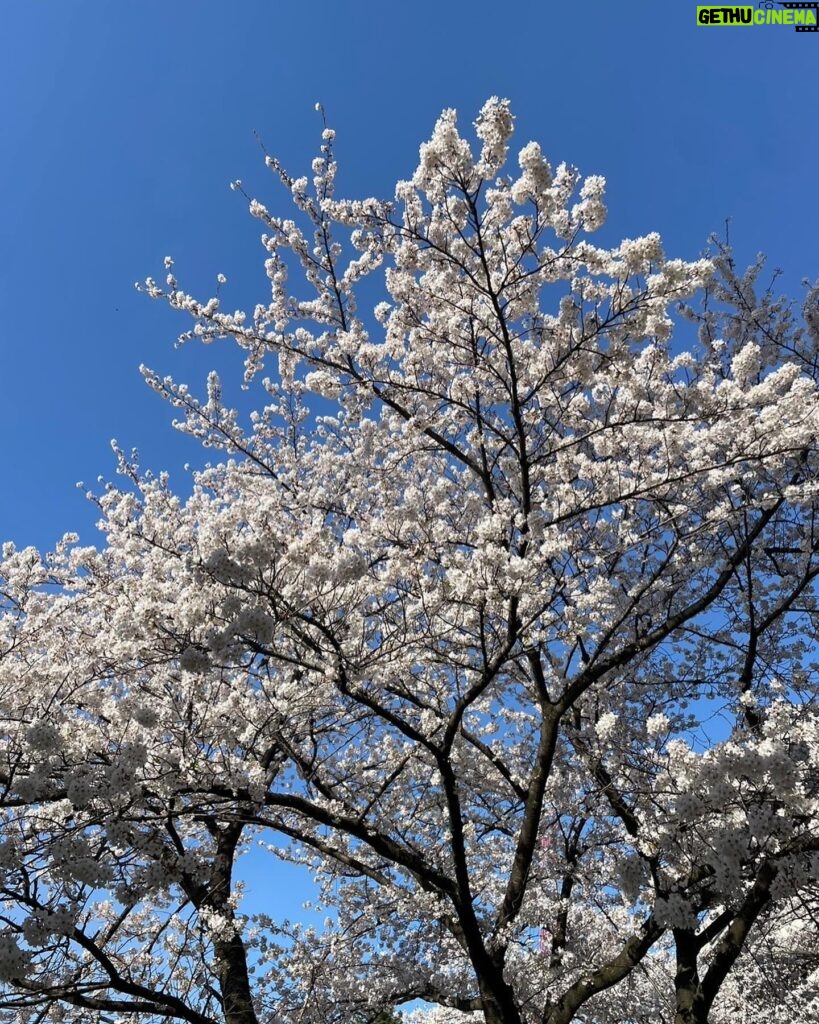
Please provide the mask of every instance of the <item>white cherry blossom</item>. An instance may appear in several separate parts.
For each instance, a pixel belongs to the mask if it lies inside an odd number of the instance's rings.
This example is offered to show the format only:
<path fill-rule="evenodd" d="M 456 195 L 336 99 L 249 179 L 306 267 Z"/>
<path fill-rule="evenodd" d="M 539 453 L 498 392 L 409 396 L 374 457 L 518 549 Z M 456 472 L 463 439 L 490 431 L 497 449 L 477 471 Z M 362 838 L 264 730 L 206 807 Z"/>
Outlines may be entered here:
<path fill-rule="evenodd" d="M 819 429 L 817 291 L 809 291 L 803 315 L 759 286 L 761 264 L 740 275 L 723 245 L 697 260 L 667 259 L 657 233 L 603 248 L 590 237 L 605 218 L 604 180 L 552 162 L 530 141 L 510 160 L 513 119 L 508 102 L 491 98 L 478 115 L 474 148 L 448 109 L 421 150 L 418 169 L 387 200 L 338 198 L 334 132 L 325 126 L 310 176 L 294 177 L 268 156 L 287 216 L 236 188 L 262 226 L 267 291 L 252 309 L 228 312 L 228 280 L 217 276 L 218 296 L 194 297 L 169 256 L 165 287 L 149 277 L 142 289 L 188 318 L 182 342 L 232 340 L 244 353 L 243 383 L 257 399 L 250 419 L 226 405 L 219 376 L 210 374 L 204 393 L 144 368 L 147 383 L 177 410 L 177 427 L 210 449 L 214 462 L 194 474 L 187 499 L 115 445 L 120 480 L 95 496 L 106 541 L 95 549 L 67 536 L 51 556 L 5 544 L 0 565 L 0 1004 L 10 1021 L 353 1024 L 419 999 L 429 1023 L 537 1024 L 808 1020 L 815 1010 L 819 770 L 817 687 Z M 297 924 L 277 917 L 275 860 L 306 866 L 316 875 L 318 916 Z M 271 885 L 242 904 L 240 855 L 253 846 L 271 859 Z"/>

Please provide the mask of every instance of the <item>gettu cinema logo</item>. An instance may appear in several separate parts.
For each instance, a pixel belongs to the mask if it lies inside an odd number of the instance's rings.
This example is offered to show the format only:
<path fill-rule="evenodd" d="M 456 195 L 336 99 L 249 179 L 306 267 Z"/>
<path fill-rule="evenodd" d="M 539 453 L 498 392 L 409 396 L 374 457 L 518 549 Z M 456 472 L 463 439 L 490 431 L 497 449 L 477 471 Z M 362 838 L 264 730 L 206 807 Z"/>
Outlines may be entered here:
<path fill-rule="evenodd" d="M 793 26 L 797 32 L 819 32 L 819 0 L 812 2 L 790 2 L 774 3 L 769 0 L 765 0 L 755 6 L 697 6 L 697 24 L 702 25 L 766 26 L 775 25 Z"/>

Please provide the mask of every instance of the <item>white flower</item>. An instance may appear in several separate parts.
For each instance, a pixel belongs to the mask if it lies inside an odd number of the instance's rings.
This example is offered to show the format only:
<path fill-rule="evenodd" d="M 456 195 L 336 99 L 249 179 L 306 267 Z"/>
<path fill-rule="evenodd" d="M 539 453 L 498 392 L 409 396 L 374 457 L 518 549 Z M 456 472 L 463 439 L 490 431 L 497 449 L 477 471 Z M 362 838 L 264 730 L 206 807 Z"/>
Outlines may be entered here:
<path fill-rule="evenodd" d="M 59 748 L 61 741 L 60 731 L 54 723 L 44 720 L 40 720 L 31 725 L 26 732 L 26 739 L 30 746 L 39 751 L 55 751 Z"/>
<path fill-rule="evenodd" d="M 16 939 L 11 935 L 0 933 L 0 981 L 9 982 L 24 978 L 28 972 L 30 955 L 21 949 Z"/>
<path fill-rule="evenodd" d="M 601 715 L 595 726 L 595 730 L 598 736 L 602 739 L 608 739 L 612 737 L 617 729 L 618 721 L 618 717 L 613 712 L 609 711 Z"/>

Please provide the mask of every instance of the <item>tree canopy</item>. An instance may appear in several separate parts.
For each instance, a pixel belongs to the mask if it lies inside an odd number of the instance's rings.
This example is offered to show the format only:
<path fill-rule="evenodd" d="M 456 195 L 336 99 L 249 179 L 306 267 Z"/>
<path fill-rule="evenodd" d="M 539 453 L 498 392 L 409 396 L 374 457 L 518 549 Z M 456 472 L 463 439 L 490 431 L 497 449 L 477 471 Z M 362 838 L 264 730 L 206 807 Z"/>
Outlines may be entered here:
<path fill-rule="evenodd" d="M 819 292 L 810 288 L 801 311 L 762 283 L 763 261 L 740 274 L 726 245 L 693 262 L 667 258 L 656 233 L 603 248 L 588 239 L 605 221 L 604 179 L 550 164 L 534 141 L 507 160 L 514 119 L 506 102 L 492 98 L 477 117 L 475 150 L 446 110 L 393 201 L 338 199 L 333 131 L 326 126 L 311 177 L 294 178 L 271 156 L 266 161 L 295 204 L 286 217 L 247 197 L 261 225 L 269 294 L 250 312 L 225 312 L 220 292 L 202 301 L 182 290 L 169 257 L 164 285 L 148 278 L 144 290 L 194 320 L 183 341 L 231 339 L 244 351 L 244 382 L 258 399 L 249 420 L 223 402 L 220 378 L 211 373 L 205 397 L 145 369 L 146 381 L 180 411 L 179 427 L 218 453 L 185 499 L 118 449 L 121 482 L 97 494 L 105 543 L 89 548 L 70 535 L 49 555 L 5 545 L 0 571 L 0 1006 L 7 1021 L 241 1024 L 378 1021 L 413 999 L 439 1006 L 427 1018 L 507 1024 L 786 1022 L 816 1011 L 819 746 L 817 739 Z M 323 929 L 277 920 L 275 885 L 241 907 L 236 858 L 260 841 L 270 855 L 311 866 L 329 915 Z"/>

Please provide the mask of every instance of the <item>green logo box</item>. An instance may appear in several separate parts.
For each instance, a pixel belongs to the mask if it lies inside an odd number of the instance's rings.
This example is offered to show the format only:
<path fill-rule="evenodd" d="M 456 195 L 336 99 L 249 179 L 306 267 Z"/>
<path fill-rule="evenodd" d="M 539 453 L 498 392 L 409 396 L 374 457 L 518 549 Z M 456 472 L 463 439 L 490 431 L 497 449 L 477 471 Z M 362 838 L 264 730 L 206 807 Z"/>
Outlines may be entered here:
<path fill-rule="evenodd" d="M 819 2 L 814 2 L 786 3 L 776 4 L 780 9 L 774 9 L 771 2 L 762 3 L 757 6 L 733 6 L 713 5 L 697 7 L 697 25 L 742 26 L 785 25 L 794 27 L 796 31 L 809 32 L 819 31 Z"/>

